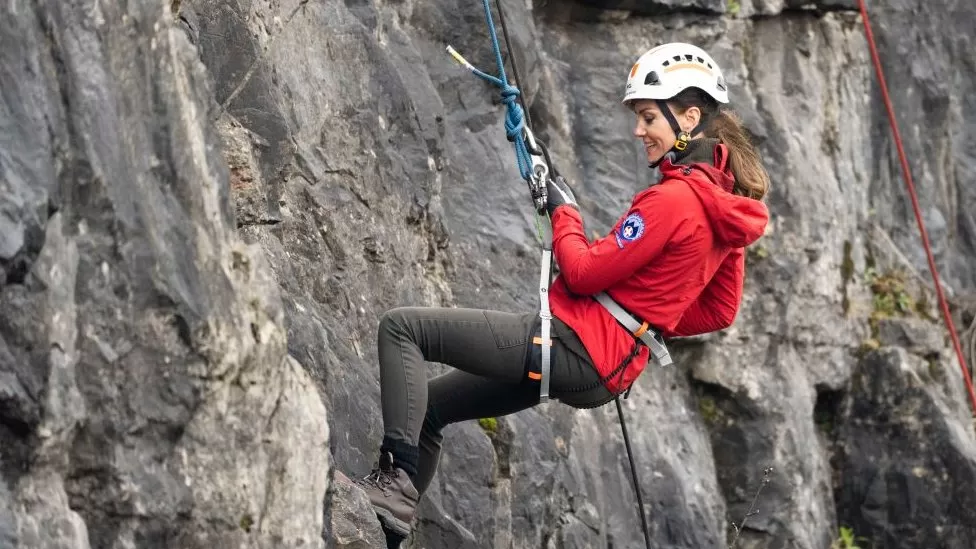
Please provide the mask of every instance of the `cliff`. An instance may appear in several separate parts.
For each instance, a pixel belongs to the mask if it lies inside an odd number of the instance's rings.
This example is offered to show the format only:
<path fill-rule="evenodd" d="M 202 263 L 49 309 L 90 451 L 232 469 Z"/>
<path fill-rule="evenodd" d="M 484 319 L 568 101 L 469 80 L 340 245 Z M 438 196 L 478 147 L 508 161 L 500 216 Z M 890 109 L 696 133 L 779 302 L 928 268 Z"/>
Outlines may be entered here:
<path fill-rule="evenodd" d="M 344 477 L 367 473 L 382 435 L 375 347 L 377 317 L 396 305 L 466 306 L 518 311 L 536 309 L 537 247 L 533 215 L 504 130 L 498 91 L 457 66 L 443 50 L 449 43 L 487 72 L 495 72 L 481 3 L 465 1 L 181 0 L 18 0 L 0 6 L 0 441 L 0 547 L 379 547 L 381 534 L 363 499 Z M 857 10 L 850 0 L 503 2 L 533 126 L 576 189 L 590 231 L 604 233 L 636 190 L 653 181 L 619 100 L 626 71 L 641 52 L 660 42 L 679 40 L 701 44 L 724 66 L 735 107 L 762 148 L 772 179 L 770 231 L 749 253 L 746 297 L 733 328 L 672 344 L 677 367 L 647 370 L 624 405 L 656 548 L 725 548 L 762 487 L 737 547 L 824 549 L 849 528 L 870 547 L 956 549 L 976 545 L 976 439 L 958 365 L 945 336 Z M 409 548 L 643 547 L 643 538 L 614 407 L 581 412 L 554 403 L 492 422 L 455 425 L 447 431 L 445 454 Z M 958 316 L 974 287 L 976 143 L 976 6 L 968 0 L 892 0 L 870 9 L 938 265 Z"/>

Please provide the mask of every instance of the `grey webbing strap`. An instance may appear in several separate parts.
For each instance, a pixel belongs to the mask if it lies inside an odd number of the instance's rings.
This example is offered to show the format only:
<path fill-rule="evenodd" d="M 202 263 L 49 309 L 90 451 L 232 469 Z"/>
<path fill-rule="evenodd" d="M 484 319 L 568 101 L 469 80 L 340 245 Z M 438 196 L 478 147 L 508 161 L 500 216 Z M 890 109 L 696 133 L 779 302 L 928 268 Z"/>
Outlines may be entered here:
<path fill-rule="evenodd" d="M 540 403 L 548 402 L 549 393 L 551 362 L 551 322 L 552 318 L 548 295 L 550 280 L 550 272 L 552 253 L 552 231 L 550 223 L 542 223 L 540 229 L 542 244 L 543 251 L 541 259 L 539 288 L 541 329 L 540 337 L 541 353 L 540 384 Z M 532 164 L 531 168 L 532 176 L 530 187 L 533 191 L 533 198 L 538 212 L 547 205 L 547 192 L 550 169 L 544 147 L 541 147 L 545 156 L 537 154 L 540 147 L 530 129 L 524 128 L 527 142 L 533 152 L 531 156 Z"/>
<path fill-rule="evenodd" d="M 540 278 L 540 287 L 541 349 L 540 403 L 548 401 L 549 393 L 551 358 L 551 339 L 550 332 L 552 315 L 550 311 L 548 295 L 551 252 L 550 246 L 546 246 L 543 250 L 541 261 Z"/>
<path fill-rule="evenodd" d="M 628 313 L 607 294 L 603 291 L 594 296 L 597 301 L 606 308 L 611 315 L 633 335 L 638 333 L 642 329 L 642 325 Z M 644 333 L 637 337 L 650 349 L 651 353 L 660 366 L 667 366 L 673 363 L 668 350 L 662 341 L 657 339 L 657 335 L 652 329 L 648 328 Z"/>

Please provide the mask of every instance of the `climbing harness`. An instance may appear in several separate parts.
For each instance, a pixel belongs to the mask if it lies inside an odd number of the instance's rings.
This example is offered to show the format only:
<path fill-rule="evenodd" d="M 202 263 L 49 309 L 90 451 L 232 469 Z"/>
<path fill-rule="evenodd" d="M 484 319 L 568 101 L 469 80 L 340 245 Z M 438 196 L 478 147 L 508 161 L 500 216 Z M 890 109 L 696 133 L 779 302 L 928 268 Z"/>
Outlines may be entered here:
<path fill-rule="evenodd" d="M 929 269 L 934 281 L 935 289 L 942 313 L 956 353 L 974 415 L 976 415 L 976 391 L 973 386 L 972 375 L 968 368 L 943 290 L 920 209 L 916 191 L 892 104 L 889 94 L 882 66 L 871 27 L 865 0 L 858 1 L 867 40 L 889 121 L 900 160 L 904 181 L 907 187 L 927 258 Z"/>
<path fill-rule="evenodd" d="M 605 292 L 596 293 L 595 299 L 608 310 L 615 319 L 620 323 L 636 338 L 646 345 L 651 352 L 653 359 L 661 366 L 671 365 L 673 361 L 666 346 L 655 331 L 649 327 L 649 322 L 639 322 L 618 304 Z"/>

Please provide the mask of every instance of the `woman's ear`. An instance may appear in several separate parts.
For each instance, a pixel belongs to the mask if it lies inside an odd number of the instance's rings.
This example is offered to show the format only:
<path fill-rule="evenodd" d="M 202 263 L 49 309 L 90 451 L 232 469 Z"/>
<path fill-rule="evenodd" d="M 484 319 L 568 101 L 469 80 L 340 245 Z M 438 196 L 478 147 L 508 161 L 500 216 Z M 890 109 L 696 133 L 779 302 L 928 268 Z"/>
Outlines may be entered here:
<path fill-rule="evenodd" d="M 680 124 L 683 130 L 689 132 L 693 130 L 698 125 L 701 120 L 702 113 L 699 107 L 695 106 L 691 106 L 684 111 L 681 116 Z"/>

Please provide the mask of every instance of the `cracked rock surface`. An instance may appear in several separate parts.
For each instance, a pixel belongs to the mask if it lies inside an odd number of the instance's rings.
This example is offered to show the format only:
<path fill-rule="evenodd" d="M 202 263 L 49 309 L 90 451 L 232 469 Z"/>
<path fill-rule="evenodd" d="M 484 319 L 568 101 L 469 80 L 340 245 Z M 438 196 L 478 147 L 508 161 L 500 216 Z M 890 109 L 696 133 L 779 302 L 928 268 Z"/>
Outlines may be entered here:
<path fill-rule="evenodd" d="M 171 12 L 158 1 L 113 3 L 67 0 L 55 2 L 7 2 L 0 9 L 0 73 L 4 82 L 0 120 L 0 439 L 0 545 L 5 548 L 212 547 L 322 547 L 321 524 L 328 469 L 328 428 L 324 407 L 309 374 L 288 354 L 284 307 L 262 250 L 243 243 L 236 232 L 228 172 L 210 116 L 214 113 L 212 80 L 185 33 L 173 24 Z"/>
<path fill-rule="evenodd" d="M 398 305 L 460 306 L 531 312 L 537 307 L 538 248 L 534 218 L 505 133 L 499 91 L 457 66 L 443 50 L 449 44 L 487 73 L 496 71 L 480 3 L 454 0 L 129 0 L 20 0 L 0 6 L 0 441 L 0 547 L 379 547 L 386 543 L 363 497 L 347 479 L 368 472 L 382 436 L 374 331 L 381 312 Z M 770 232 L 747 254 L 750 272 L 736 325 L 716 334 L 672 342 L 676 368 L 647 370 L 623 406 L 635 453 L 654 547 L 724 549 L 762 487 L 738 547 L 824 549 L 848 526 L 866 545 L 898 549 L 969 548 L 976 545 L 976 442 L 958 365 L 945 335 L 854 1 L 743 0 L 526 2 L 502 0 L 533 126 L 575 188 L 590 233 L 605 233 L 637 190 L 653 182 L 619 99 L 627 69 L 642 52 L 662 41 L 683 40 L 705 46 L 725 69 L 735 107 L 761 148 L 773 181 Z M 404 548 L 618 548 L 644 545 L 615 407 L 578 412 L 554 403 L 516 415 L 449 427 L 439 473 L 421 506 L 416 529 Z M 871 15 L 941 277 L 955 304 L 974 291 L 976 64 L 972 56 L 976 6 L 969 0 L 890 0 Z"/>

